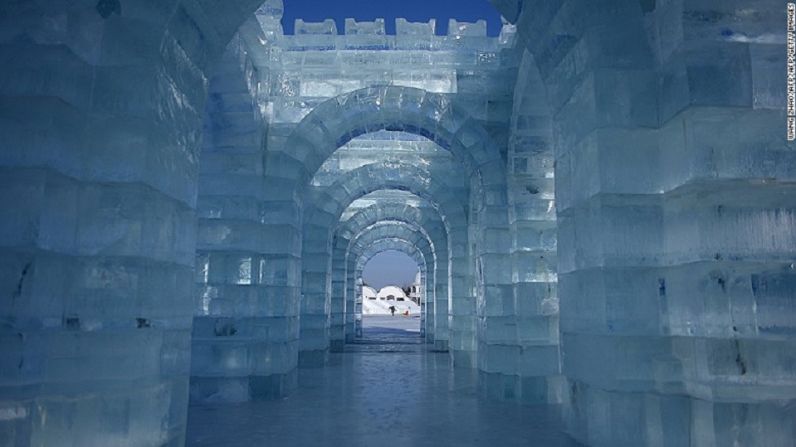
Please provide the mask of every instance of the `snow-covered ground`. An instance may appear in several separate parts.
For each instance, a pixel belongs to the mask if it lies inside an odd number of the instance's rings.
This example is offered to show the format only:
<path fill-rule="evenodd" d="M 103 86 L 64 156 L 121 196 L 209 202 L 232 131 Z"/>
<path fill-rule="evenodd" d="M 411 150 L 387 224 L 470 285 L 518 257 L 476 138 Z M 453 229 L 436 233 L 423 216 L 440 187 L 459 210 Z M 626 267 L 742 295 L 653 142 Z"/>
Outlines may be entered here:
<path fill-rule="evenodd" d="M 389 306 L 396 306 L 396 315 L 401 314 L 408 310 L 410 315 L 420 315 L 420 308 L 417 304 L 410 300 L 401 301 L 391 300 L 382 300 L 378 299 L 374 300 L 370 299 L 363 299 L 363 315 L 390 315 Z"/>

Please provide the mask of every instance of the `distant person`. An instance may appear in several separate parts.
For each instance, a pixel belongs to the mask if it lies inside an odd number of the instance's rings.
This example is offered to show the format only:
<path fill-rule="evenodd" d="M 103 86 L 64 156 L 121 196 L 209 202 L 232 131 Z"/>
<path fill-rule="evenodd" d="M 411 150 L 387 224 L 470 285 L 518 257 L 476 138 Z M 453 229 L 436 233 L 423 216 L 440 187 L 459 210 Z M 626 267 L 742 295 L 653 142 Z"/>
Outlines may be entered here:
<path fill-rule="evenodd" d="M 410 316 L 410 312 L 408 309 L 406 311 L 405 309 L 404 316 L 408 316 L 406 317 Z"/>
<path fill-rule="evenodd" d="M 389 308 L 390 311 L 392 316 L 394 316 L 396 311 L 396 307 L 391 305 Z"/>

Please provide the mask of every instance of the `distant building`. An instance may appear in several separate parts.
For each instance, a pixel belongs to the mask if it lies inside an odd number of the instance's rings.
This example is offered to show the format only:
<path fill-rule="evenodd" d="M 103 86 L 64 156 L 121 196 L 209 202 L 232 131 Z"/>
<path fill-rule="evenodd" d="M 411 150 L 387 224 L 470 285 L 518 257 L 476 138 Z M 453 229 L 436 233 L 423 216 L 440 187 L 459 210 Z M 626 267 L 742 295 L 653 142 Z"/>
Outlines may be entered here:
<path fill-rule="evenodd" d="M 395 307 L 396 315 L 406 315 L 415 316 L 420 314 L 421 309 L 399 286 L 386 286 L 377 292 L 372 288 L 368 286 L 362 286 L 362 313 L 365 315 L 392 315 L 390 307 Z"/>
<path fill-rule="evenodd" d="M 405 293 L 400 287 L 394 286 L 386 286 L 380 290 L 377 295 L 379 301 L 390 301 L 403 302 L 407 301 L 409 297 Z"/>

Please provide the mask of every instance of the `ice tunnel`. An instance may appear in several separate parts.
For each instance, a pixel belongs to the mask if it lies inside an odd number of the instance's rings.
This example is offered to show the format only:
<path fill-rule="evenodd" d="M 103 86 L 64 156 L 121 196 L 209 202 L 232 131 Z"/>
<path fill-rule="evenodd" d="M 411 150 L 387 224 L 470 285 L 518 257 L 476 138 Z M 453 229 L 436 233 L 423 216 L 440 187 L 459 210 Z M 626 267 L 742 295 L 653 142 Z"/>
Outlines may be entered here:
<path fill-rule="evenodd" d="M 292 1 L 102 0 L 87 2 L 7 1 L 0 5 L 0 352 L 0 446 L 306 445 L 319 442 L 373 445 L 381 438 L 347 419 L 363 408 L 383 410 L 395 395 L 356 396 L 369 386 L 390 388 L 389 374 L 403 374 L 395 389 L 429 426 L 449 427 L 404 439 L 407 445 L 469 445 L 793 447 L 796 439 L 796 144 L 788 138 L 788 71 L 796 9 L 779 0 L 490 0 L 505 20 L 499 37 L 487 36 L 485 23 L 451 20 L 447 36 L 435 34 L 435 22 L 396 21 L 395 34 L 387 34 L 384 21 L 296 22 L 294 35 L 284 33 L 281 19 Z M 398 330 L 400 342 L 367 341 L 362 331 L 363 267 L 375 256 L 390 249 L 405 253 L 418 265 L 419 334 Z M 321 411 L 335 407 L 330 428 L 272 432 L 303 411 Z M 223 424 L 229 418 L 252 421 L 253 401 L 262 418 L 259 434 Z"/>

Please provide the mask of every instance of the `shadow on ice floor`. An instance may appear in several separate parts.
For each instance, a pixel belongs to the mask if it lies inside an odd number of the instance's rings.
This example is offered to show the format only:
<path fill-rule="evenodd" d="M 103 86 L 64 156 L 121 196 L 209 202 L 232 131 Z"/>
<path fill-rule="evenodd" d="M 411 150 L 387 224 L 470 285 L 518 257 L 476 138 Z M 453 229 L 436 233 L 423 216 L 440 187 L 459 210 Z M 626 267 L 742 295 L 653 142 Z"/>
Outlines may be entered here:
<path fill-rule="evenodd" d="M 190 407 L 187 445 L 192 446 L 263 446 L 397 446 L 513 446 L 566 447 L 578 446 L 561 432 L 556 410 L 546 406 L 524 406 L 481 399 L 477 396 L 477 384 L 473 374 L 452 368 L 447 354 L 428 352 L 419 335 L 417 319 L 401 317 L 366 317 L 363 340 L 346 348 L 349 352 L 331 355 L 330 365 L 321 369 L 299 369 L 299 390 L 282 400 L 230 405 L 199 405 Z"/>

